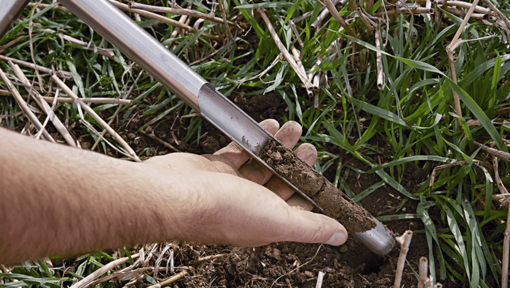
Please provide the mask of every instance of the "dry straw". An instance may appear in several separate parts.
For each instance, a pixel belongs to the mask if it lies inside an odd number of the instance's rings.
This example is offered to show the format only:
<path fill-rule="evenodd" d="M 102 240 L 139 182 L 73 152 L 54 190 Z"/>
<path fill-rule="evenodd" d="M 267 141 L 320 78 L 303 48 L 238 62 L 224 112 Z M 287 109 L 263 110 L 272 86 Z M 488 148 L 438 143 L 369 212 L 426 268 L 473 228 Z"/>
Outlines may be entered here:
<path fill-rule="evenodd" d="M 28 79 L 19 67 L 19 66 L 10 61 L 7 62 L 13 70 L 17 77 L 23 84 L 25 88 L 33 97 L 35 101 L 48 116 L 47 119 L 51 120 L 53 124 L 56 129 L 63 137 L 66 142 L 72 147 L 76 147 L 75 141 L 72 137 L 67 129 L 60 120 L 55 114 L 53 108 L 49 106 L 47 102 L 53 102 L 53 106 L 55 106 L 56 102 L 54 102 L 57 98 L 59 90 L 57 89 L 54 97 L 45 97 L 47 100 L 42 97 L 34 88 Z"/>
<path fill-rule="evenodd" d="M 308 80 L 306 73 L 303 73 L 293 58 L 285 47 L 276 33 L 269 19 L 263 10 L 257 9 L 258 12 L 262 17 L 276 45 L 298 76 L 305 86 L 306 89 L 312 91 L 317 88 Z"/>
<path fill-rule="evenodd" d="M 135 161 L 140 161 L 138 157 L 134 151 L 117 132 L 106 123 L 102 118 L 98 116 L 96 112 L 81 100 L 66 84 L 55 75 L 53 75 L 52 80 L 68 95 L 73 99 L 75 103 L 79 104 L 83 110 L 84 110 L 105 129 L 109 132 L 122 147 L 128 152 L 130 156 L 134 158 Z"/>
<path fill-rule="evenodd" d="M 18 91 L 14 86 L 2 69 L 0 67 L 0 76 L 3 81 L 18 104 L 23 112 L 27 115 L 28 118 L 38 131 L 42 129 L 42 134 L 47 140 L 55 143 L 55 140 L 51 136 L 44 128 L 42 124 L 31 110 Z"/>
<path fill-rule="evenodd" d="M 401 248 L 400 247 L 400 252 L 397 264 L 396 274 L 395 275 L 394 288 L 400 288 L 400 285 L 405 264 L 406 257 L 409 250 L 410 243 L 413 235 L 413 231 L 408 230 L 403 233 L 405 234 L 395 238 L 396 242 L 400 244 Z"/>
<path fill-rule="evenodd" d="M 132 9 L 127 5 L 116 1 L 110 0 L 110 2 L 118 8 L 124 11 L 129 12 L 136 13 L 144 17 L 160 21 L 160 22 L 177 27 L 192 33 L 196 33 L 197 29 L 194 28 L 187 25 L 166 17 L 150 12 L 144 10 L 136 9 Z M 217 41 L 221 41 L 221 38 L 213 35 L 209 33 L 202 33 L 201 35 L 206 38 Z"/>

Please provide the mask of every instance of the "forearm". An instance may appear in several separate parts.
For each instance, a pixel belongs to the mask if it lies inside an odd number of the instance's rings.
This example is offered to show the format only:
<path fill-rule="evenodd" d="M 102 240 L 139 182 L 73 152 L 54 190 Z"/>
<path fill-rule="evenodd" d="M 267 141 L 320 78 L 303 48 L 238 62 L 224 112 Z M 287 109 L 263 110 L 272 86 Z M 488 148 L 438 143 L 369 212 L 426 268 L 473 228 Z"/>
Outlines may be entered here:
<path fill-rule="evenodd" d="M 182 237 L 180 222 L 174 219 L 183 212 L 175 209 L 186 209 L 183 205 L 183 188 L 170 186 L 180 184 L 172 180 L 172 175 L 159 176 L 158 172 L 145 165 L 110 158 L 103 155 L 31 139 L 0 128 L 0 230 L 3 234 L 0 238 L 0 262 L 4 264 L 51 255 L 65 255 L 152 241 L 159 241 Z M 166 190 L 174 193 L 161 193 Z M 169 180 L 161 182 L 161 178 Z"/>

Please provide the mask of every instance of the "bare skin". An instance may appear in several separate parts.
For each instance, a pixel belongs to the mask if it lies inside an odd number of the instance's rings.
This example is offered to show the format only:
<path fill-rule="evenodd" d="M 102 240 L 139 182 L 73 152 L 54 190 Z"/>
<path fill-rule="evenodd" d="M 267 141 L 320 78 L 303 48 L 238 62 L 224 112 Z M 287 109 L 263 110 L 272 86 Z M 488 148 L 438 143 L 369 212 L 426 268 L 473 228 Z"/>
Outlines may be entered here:
<path fill-rule="evenodd" d="M 344 227 L 335 220 L 323 215 L 312 213 L 310 204 L 293 193 L 289 186 L 255 161 L 247 162 L 250 155 L 233 142 L 213 155 L 200 155 L 177 153 L 155 157 L 143 163 L 136 163 L 111 158 L 100 154 L 36 140 L 0 128 L 0 232 L 0 263 L 7 264 L 48 256 L 71 255 L 102 249 L 175 239 L 253 247 L 281 241 L 288 241 L 342 245 L 348 237 Z M 301 134 L 301 128 L 296 122 L 288 122 L 278 131 L 278 123 L 272 119 L 260 123 L 288 147 L 294 147 Z M 294 153 L 311 165 L 316 161 L 317 153 L 312 145 L 302 144 Z"/>

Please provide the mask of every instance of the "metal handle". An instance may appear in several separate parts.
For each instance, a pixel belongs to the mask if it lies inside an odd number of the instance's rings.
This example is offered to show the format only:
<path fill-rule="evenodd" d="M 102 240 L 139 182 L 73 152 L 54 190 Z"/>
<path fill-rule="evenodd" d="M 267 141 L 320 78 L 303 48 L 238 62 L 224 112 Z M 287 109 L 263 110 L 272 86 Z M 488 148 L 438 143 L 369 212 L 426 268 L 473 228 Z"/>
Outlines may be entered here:
<path fill-rule="evenodd" d="M 24 8 L 29 1 L 30 0 L 21 0 L 23 1 L 15 0 L 0 0 L 0 39 L 2 38 L 12 25 L 18 18 Z"/>
<path fill-rule="evenodd" d="M 201 112 L 198 103 L 198 97 L 201 86 L 208 82 L 190 68 L 139 26 L 121 11 L 106 0 L 63 0 L 59 1 L 64 5 L 74 14 L 81 19 L 95 31 L 101 35 L 122 52 L 182 99 L 189 105 L 198 112 Z"/>

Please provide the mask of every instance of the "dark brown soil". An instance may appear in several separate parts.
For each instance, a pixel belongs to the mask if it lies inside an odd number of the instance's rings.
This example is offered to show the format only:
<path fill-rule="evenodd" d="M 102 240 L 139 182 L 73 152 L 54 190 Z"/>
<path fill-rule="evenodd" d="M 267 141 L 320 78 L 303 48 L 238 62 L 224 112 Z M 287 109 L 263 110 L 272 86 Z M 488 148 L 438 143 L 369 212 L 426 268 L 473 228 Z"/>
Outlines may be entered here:
<path fill-rule="evenodd" d="M 315 171 L 309 166 L 301 160 L 289 149 L 282 145 L 271 140 L 261 151 L 259 155 L 262 159 L 278 173 L 294 184 L 307 195 L 323 209 L 325 214 L 336 219 L 345 226 L 346 229 L 350 234 L 367 231 L 375 227 L 376 223 L 373 218 L 366 210 L 359 206 L 344 198 L 345 194 L 334 186 L 323 176 Z"/>

